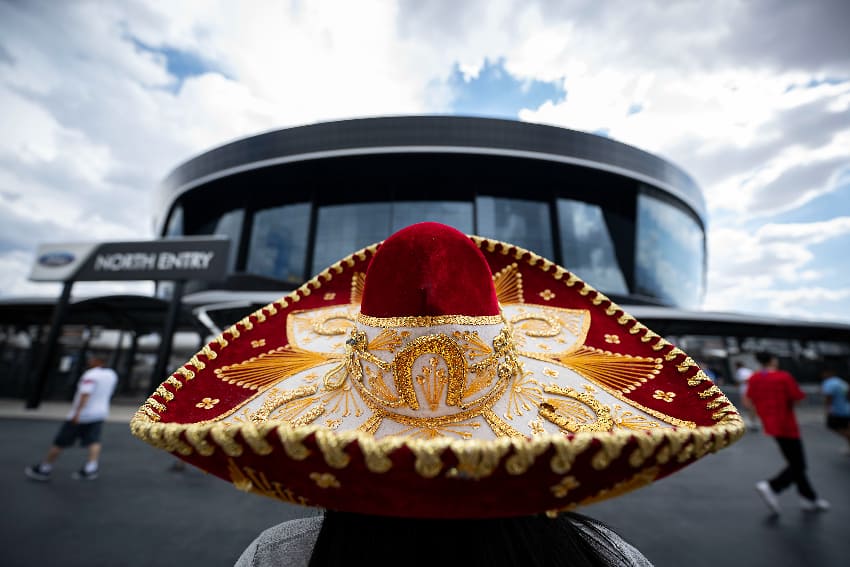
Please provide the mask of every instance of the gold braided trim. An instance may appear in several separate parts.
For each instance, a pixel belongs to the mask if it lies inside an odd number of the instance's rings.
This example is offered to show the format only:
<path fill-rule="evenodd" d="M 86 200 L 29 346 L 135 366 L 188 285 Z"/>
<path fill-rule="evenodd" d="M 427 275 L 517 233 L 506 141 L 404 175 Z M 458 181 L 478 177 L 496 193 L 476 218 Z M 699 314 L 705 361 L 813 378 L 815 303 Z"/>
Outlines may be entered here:
<path fill-rule="evenodd" d="M 397 317 L 382 318 L 365 315 L 361 313 L 357 316 L 358 322 L 371 327 L 381 328 L 416 327 L 428 327 L 442 325 L 468 325 L 472 326 L 481 325 L 496 325 L 503 324 L 504 321 L 501 315 L 483 316 L 450 315 L 430 316 L 419 316 Z"/>
<path fill-rule="evenodd" d="M 141 413 L 146 417 L 151 420 L 155 421 L 159 421 L 162 417 L 157 413 L 148 405 L 143 405 L 136 413 Z"/>
<path fill-rule="evenodd" d="M 182 376 L 187 381 L 194 379 L 195 373 L 184 366 L 179 368 L 175 371 L 173 375 L 178 375 Z M 190 361 L 187 365 L 192 362 Z"/>
<path fill-rule="evenodd" d="M 205 355 L 208 360 L 213 360 L 217 357 L 217 353 L 211 348 L 210 344 L 208 344 L 203 347 L 199 353 Z"/>
<path fill-rule="evenodd" d="M 344 469 L 351 463 L 347 448 L 352 443 L 357 443 L 369 470 L 380 475 L 392 468 L 392 454 L 405 447 L 415 456 L 414 470 L 424 478 L 433 478 L 442 473 L 452 476 L 471 476 L 478 478 L 492 474 L 501 464 L 510 475 L 523 474 L 551 447 L 554 454 L 549 464 L 551 470 L 560 475 L 567 474 L 577 457 L 593 447 L 598 447 L 590 462 L 596 470 L 604 470 L 620 457 L 624 446 L 636 442 L 638 446 L 628 457 L 629 464 L 635 468 L 645 465 L 654 453 L 656 463 L 664 464 L 672 458 L 681 463 L 721 449 L 741 438 L 746 430 L 743 421 L 738 416 L 713 426 L 699 426 L 693 429 L 655 429 L 644 432 L 620 431 L 599 433 L 580 432 L 570 436 L 544 435 L 532 439 L 502 438 L 491 440 L 461 440 L 445 437 L 431 439 L 392 437 L 376 439 L 371 435 L 357 431 L 338 432 L 314 425 L 295 428 L 280 424 L 236 424 L 226 427 L 221 424 L 189 424 L 159 423 L 140 410 L 131 420 L 130 428 L 133 435 L 158 448 L 187 455 L 196 452 L 202 456 L 211 456 L 218 448 L 229 457 L 240 456 L 246 449 L 256 454 L 267 455 L 274 450 L 266 438 L 275 433 L 287 456 L 294 460 L 303 460 L 311 453 L 304 443 L 306 437 L 313 435 L 326 463 L 337 469 Z M 447 466 L 450 461 L 463 466 Z"/>
<path fill-rule="evenodd" d="M 165 388 L 163 384 L 161 384 L 155 389 L 155 394 L 158 395 L 165 400 L 166 403 L 170 401 L 174 398 L 174 394 L 172 392 Z"/>

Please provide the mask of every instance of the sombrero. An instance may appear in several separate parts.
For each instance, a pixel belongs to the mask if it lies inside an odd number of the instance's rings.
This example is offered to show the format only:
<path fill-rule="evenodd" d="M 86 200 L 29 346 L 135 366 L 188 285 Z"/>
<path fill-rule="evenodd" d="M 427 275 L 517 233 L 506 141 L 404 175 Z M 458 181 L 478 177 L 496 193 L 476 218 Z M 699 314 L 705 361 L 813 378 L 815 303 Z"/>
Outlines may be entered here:
<path fill-rule="evenodd" d="M 616 496 L 660 479 L 740 438 L 745 426 L 734 406 L 689 356 L 656 334 L 569 271 L 518 246 L 462 233 L 441 223 L 420 223 L 409 227 L 330 266 L 294 292 L 242 319 L 209 343 L 158 387 L 131 419 L 132 434 L 242 489 L 291 503 L 351 512 L 426 518 L 501 517 L 567 510 Z"/>

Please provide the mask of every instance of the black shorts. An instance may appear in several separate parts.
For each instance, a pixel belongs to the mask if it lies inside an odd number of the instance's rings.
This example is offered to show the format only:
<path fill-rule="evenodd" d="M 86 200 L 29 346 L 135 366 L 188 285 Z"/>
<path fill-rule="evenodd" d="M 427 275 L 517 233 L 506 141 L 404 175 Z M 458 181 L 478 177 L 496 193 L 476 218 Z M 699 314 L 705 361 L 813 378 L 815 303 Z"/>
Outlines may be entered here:
<path fill-rule="evenodd" d="M 850 417 L 832 415 L 828 415 L 826 422 L 827 427 L 832 430 L 841 431 L 847 430 L 850 426 Z"/>
<path fill-rule="evenodd" d="M 100 440 L 103 421 L 76 424 L 70 421 L 65 421 L 56 435 L 53 444 L 58 447 L 65 448 L 72 446 L 78 438 L 82 447 L 86 447 L 94 443 L 98 443 Z"/>

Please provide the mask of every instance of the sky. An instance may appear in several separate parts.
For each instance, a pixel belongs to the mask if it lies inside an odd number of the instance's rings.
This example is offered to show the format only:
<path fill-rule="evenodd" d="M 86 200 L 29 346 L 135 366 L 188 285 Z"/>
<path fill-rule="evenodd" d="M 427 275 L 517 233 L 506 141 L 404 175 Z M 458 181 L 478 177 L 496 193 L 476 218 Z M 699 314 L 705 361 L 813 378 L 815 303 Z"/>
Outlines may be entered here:
<path fill-rule="evenodd" d="M 0 0 L 0 298 L 59 294 L 58 284 L 27 281 L 40 243 L 141 240 L 156 237 L 153 224 L 155 188 L 174 167 L 210 148 L 265 131 L 335 119 L 414 114 L 491 116 L 552 125 L 603 135 L 657 155 L 686 170 L 703 190 L 707 204 L 707 289 L 702 309 L 850 323 L 850 32 L 850 2 L 765 0 L 601 1 L 596 0 L 368 1 L 74 1 Z M 75 294 L 152 291 L 152 283 L 85 283 L 75 284 Z"/>

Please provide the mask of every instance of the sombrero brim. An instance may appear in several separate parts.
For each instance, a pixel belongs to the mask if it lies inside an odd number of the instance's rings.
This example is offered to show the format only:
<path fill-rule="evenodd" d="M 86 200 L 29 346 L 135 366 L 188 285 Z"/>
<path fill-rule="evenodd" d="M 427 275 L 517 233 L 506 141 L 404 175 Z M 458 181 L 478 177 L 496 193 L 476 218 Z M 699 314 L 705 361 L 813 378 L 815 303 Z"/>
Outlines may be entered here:
<path fill-rule="evenodd" d="M 274 352 L 293 352 L 290 324 L 300 312 L 359 305 L 365 272 L 380 243 L 366 248 L 338 262 L 290 294 L 266 306 L 227 329 L 160 385 L 130 421 L 135 436 L 245 490 L 295 504 L 363 513 L 413 517 L 504 517 L 570 509 L 622 494 L 666 476 L 740 438 L 745 426 L 734 406 L 689 356 L 643 325 L 569 271 L 522 248 L 489 239 L 470 237 L 486 258 L 494 277 L 499 300 L 504 308 L 579 310 L 587 313 L 589 322 L 582 334 L 582 353 L 612 360 L 631 356 L 656 362 L 650 376 L 624 382 L 603 376 L 594 382 L 596 388 L 666 425 L 646 427 L 623 412 L 615 425 L 602 431 L 567 425 L 562 433 L 544 433 L 528 438 L 504 437 L 492 439 L 414 438 L 398 435 L 380 438 L 362 431 L 339 431 L 301 419 L 283 421 L 240 419 L 238 410 L 274 385 L 273 373 L 231 374 L 226 371 Z M 317 364 L 308 351 L 300 352 L 301 359 L 288 358 L 285 364 Z"/>

